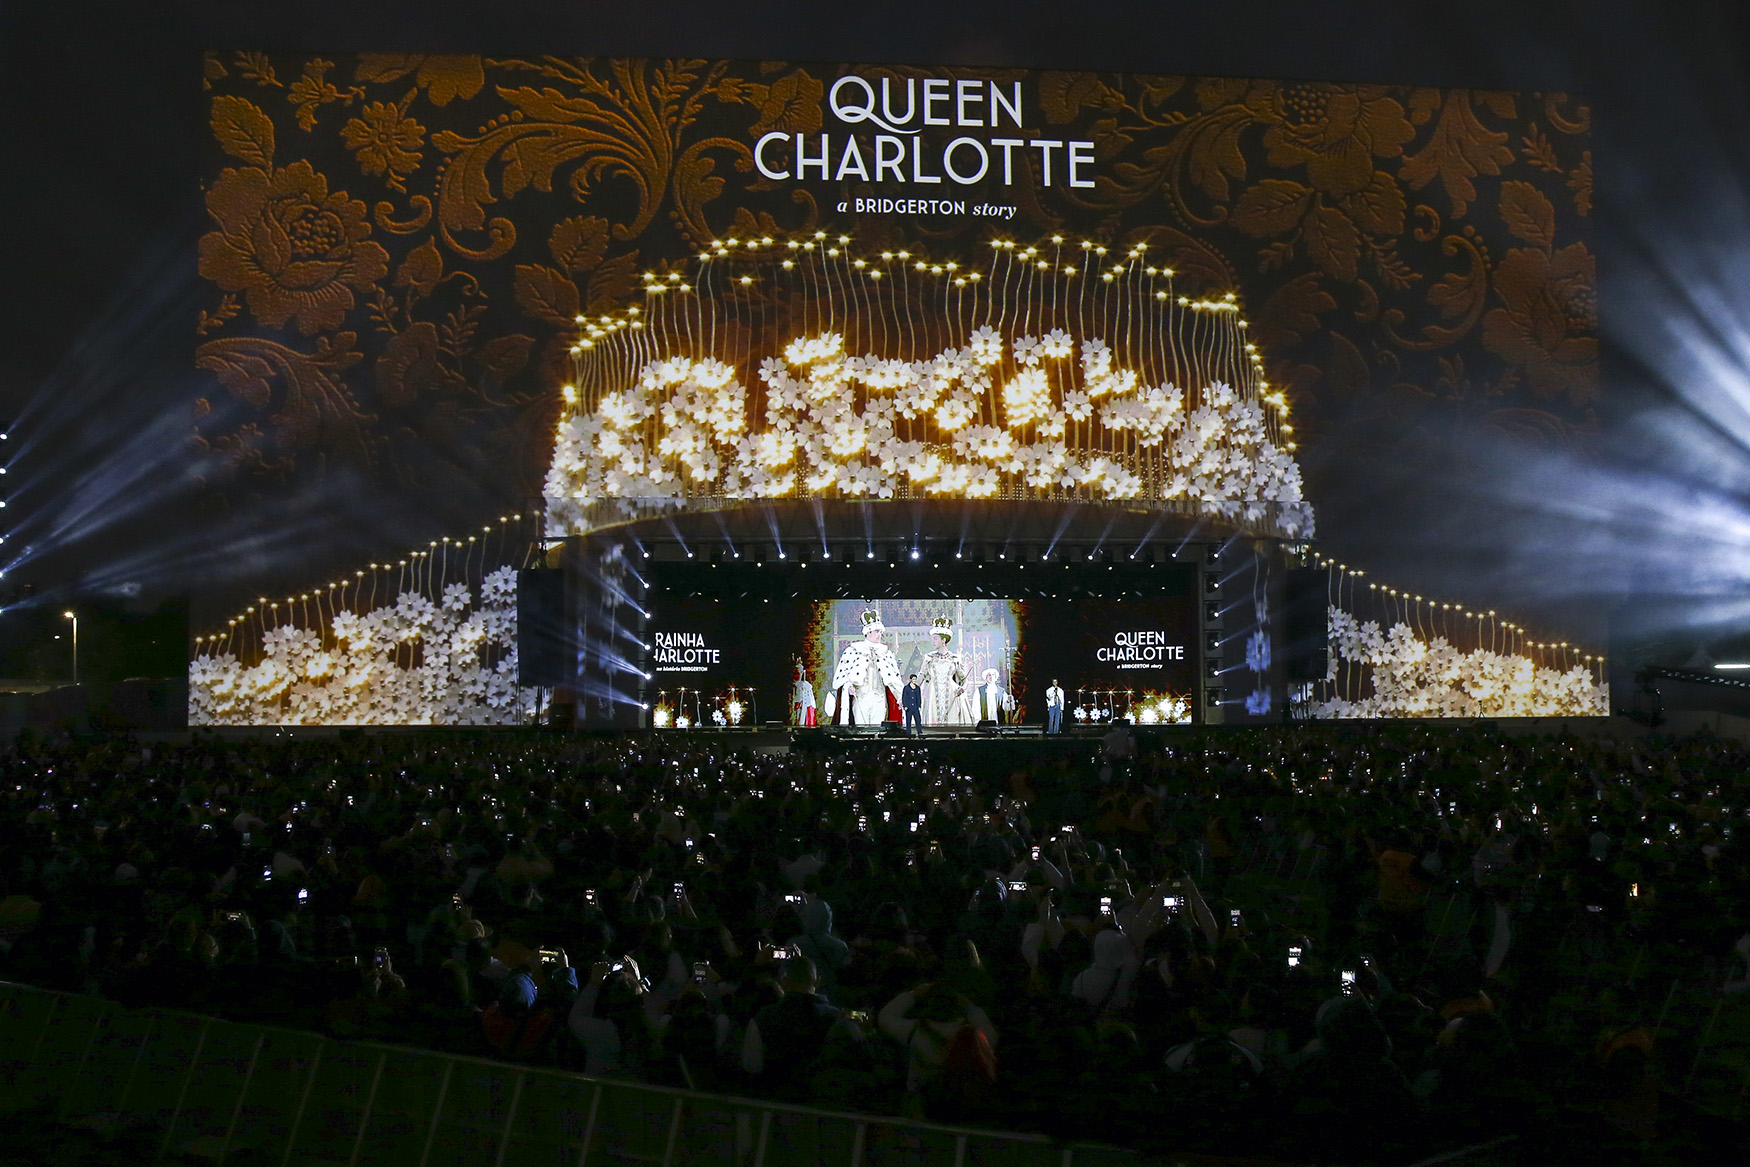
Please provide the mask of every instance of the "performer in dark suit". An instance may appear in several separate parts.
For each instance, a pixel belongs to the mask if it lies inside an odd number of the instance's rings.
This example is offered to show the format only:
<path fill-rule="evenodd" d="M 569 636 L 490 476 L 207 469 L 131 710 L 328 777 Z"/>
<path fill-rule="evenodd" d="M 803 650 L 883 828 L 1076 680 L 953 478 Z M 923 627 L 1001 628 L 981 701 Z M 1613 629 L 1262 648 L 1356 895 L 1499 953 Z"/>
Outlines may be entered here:
<path fill-rule="evenodd" d="M 911 674 L 902 691 L 901 700 L 905 730 L 909 736 L 921 736 L 921 726 L 922 691 L 917 674 Z"/>

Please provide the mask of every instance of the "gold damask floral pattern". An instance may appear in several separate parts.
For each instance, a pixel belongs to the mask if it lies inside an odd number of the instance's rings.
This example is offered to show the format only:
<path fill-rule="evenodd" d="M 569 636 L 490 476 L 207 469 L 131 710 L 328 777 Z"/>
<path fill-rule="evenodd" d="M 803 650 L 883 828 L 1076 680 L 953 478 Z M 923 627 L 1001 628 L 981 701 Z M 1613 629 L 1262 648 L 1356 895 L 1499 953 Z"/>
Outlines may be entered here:
<path fill-rule="evenodd" d="M 368 175 L 385 175 L 390 188 L 405 193 L 405 177 L 419 166 L 423 158 L 424 129 L 417 120 L 406 116 L 406 110 L 416 91 L 410 91 L 400 104 L 372 102 L 361 111 L 361 116 L 348 120 L 341 132 L 344 142 L 354 153 L 362 172 Z"/>
<path fill-rule="evenodd" d="M 371 238 L 363 203 L 327 189 L 327 179 L 303 160 L 271 173 L 257 168 L 226 169 L 213 187 L 207 202 L 218 227 L 200 242 L 200 274 L 228 292 L 242 292 L 248 309 L 260 324 L 276 328 L 290 323 L 306 335 L 338 329 L 356 303 L 356 293 L 370 291 L 388 272 L 388 254 Z"/>
<path fill-rule="evenodd" d="M 972 254 L 991 238 L 1069 234 L 1116 247 L 1146 243 L 1189 292 L 1238 290 L 1275 383 L 1289 394 L 1302 447 L 1323 444 L 1344 456 L 1315 460 L 1308 492 L 1318 502 L 1320 464 L 1363 475 L 1377 462 L 1415 458 L 1434 430 L 1467 429 L 1533 444 L 1570 444 L 1592 431 L 1599 392 L 1589 109 L 1569 95 L 1217 78 L 746 62 L 365 54 L 338 57 L 215 52 L 203 62 L 213 149 L 203 189 L 211 226 L 199 244 L 199 271 L 213 291 L 198 320 L 195 362 L 242 410 L 214 410 L 204 389 L 194 419 L 218 491 L 294 490 L 340 462 L 356 465 L 384 503 L 415 499 L 441 524 L 471 526 L 479 508 L 534 495 L 546 464 L 575 318 L 629 303 L 645 270 L 666 270 L 721 235 L 848 231 L 868 245 L 906 245 L 943 259 Z M 1022 84 L 1026 136 L 1094 141 L 1093 188 L 1039 187 L 1033 169 L 1006 193 L 1012 220 L 840 214 L 847 198 L 942 193 L 864 183 L 775 182 L 755 168 L 752 145 L 763 134 L 851 133 L 825 108 L 830 85 L 852 69 L 877 84 L 939 77 Z M 475 479 L 465 492 L 433 469 L 462 464 Z"/>
<path fill-rule="evenodd" d="M 1524 370 L 1534 395 L 1540 399 L 1564 398 L 1577 407 L 1589 404 L 1597 395 L 1597 314 L 1594 258 L 1584 243 L 1578 241 L 1556 249 L 1554 208 L 1544 193 L 1524 182 L 1505 183 L 1501 208 L 1510 233 L 1529 246 L 1510 249 L 1495 271 L 1495 287 L 1503 306 L 1490 310 L 1483 319 L 1483 346 L 1514 366 Z"/>
<path fill-rule="evenodd" d="M 1397 183 L 1386 171 L 1375 168 L 1383 160 L 1397 158 L 1415 133 L 1402 105 L 1381 87 L 1257 84 L 1250 86 L 1241 103 L 1265 129 L 1262 138 L 1266 163 L 1287 171 L 1304 173 L 1306 180 L 1262 178 L 1235 199 L 1232 222 L 1253 238 L 1274 238 L 1290 232 L 1304 243 L 1309 257 L 1328 275 L 1352 282 L 1358 277 L 1363 238 L 1395 237 L 1404 231 L 1405 199 Z"/>

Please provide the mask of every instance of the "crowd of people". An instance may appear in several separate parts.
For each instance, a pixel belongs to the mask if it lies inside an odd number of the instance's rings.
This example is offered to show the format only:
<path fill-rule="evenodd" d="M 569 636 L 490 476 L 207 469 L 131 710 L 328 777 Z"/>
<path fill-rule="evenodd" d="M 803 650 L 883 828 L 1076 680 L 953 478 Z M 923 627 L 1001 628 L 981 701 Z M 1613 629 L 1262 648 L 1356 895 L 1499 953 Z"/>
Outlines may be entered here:
<path fill-rule="evenodd" d="M 1000 766 L 900 742 L 817 752 L 755 753 L 673 734 L 592 739 L 558 735 L 429 733 L 348 738 L 15 743 L 0 765 L 0 978 L 215 1014 L 834 1109 L 916 1116 L 1151 1148 L 1265 1154 L 1292 1161 L 1396 1161 L 1505 1134 L 1591 1137 L 1631 1149 L 1657 1130 L 1660 1067 L 1673 1038 L 1668 983 L 1729 995 L 1750 985 L 1750 856 L 1743 828 L 1745 750 L 1710 738 L 1636 742 L 1503 736 L 1488 728 L 1302 726 L 1067 745 Z"/>

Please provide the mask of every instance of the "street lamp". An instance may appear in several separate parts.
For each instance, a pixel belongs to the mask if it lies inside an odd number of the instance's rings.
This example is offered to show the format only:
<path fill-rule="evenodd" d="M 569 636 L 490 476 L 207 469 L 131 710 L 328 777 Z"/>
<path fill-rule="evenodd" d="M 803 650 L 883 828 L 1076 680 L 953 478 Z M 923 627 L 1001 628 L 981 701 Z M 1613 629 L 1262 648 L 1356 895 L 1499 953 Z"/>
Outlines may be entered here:
<path fill-rule="evenodd" d="M 72 642 L 73 684 L 78 685 L 78 618 L 73 611 L 64 611 L 63 617 L 72 621 Z"/>

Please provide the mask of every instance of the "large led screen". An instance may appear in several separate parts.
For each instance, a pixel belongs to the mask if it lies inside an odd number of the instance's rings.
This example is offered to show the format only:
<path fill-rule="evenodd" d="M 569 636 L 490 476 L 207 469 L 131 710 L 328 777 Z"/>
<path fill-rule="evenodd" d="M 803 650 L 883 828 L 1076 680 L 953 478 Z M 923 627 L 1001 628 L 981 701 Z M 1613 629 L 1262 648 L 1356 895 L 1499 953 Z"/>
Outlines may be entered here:
<path fill-rule="evenodd" d="M 1055 682 L 1065 692 L 1068 723 L 1126 717 L 1145 723 L 1188 721 L 1196 676 L 1195 615 L 1189 596 L 1177 595 L 1144 599 L 842 598 L 718 599 L 700 596 L 668 598 L 657 604 L 649 624 L 648 651 L 653 725 L 691 727 L 781 721 L 797 724 L 871 725 L 899 719 L 903 687 L 916 677 L 923 725 L 941 727 L 1044 722 L 1047 688 Z"/>

